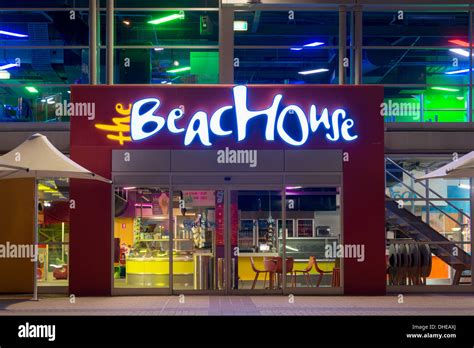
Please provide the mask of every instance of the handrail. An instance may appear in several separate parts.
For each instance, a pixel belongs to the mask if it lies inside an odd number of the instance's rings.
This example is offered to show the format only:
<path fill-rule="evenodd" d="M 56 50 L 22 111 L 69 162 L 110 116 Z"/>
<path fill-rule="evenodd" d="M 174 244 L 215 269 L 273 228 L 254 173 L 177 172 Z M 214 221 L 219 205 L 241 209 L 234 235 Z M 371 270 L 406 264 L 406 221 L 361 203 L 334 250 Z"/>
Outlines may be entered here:
<path fill-rule="evenodd" d="M 443 197 L 424 183 L 421 180 L 417 182 L 426 188 L 428 188 L 428 190 L 439 198 L 452 208 L 454 209 L 462 215 L 469 219 L 470 219 L 470 216 L 468 215 L 463 211 L 451 203 L 445 198 Z M 413 175 L 388 157 L 385 157 L 386 161 L 387 160 L 394 165 L 404 173 L 408 175 L 408 176 L 413 179 L 417 179 Z M 414 189 L 409 188 L 411 191 L 415 193 L 421 197 L 425 199 L 429 199 L 429 196 L 428 198 L 423 196 L 422 195 L 417 193 Z M 395 178 L 398 182 L 402 183 L 399 179 L 395 177 Z M 386 168 L 386 172 L 388 173 L 388 171 Z"/>
<path fill-rule="evenodd" d="M 460 226 L 463 226 L 464 224 L 458 221 L 445 212 L 435 205 L 428 201 L 428 204 L 432 206 L 438 210 L 444 215 L 451 220 Z M 401 184 L 406 187 L 411 191 L 418 195 L 419 196 L 426 199 L 426 198 L 419 194 L 415 191 L 412 189 L 402 181 L 401 181 L 391 173 L 387 171 L 386 172 L 387 174 L 391 176 Z M 392 200 L 396 202 L 397 202 L 397 200 L 392 198 L 393 197 L 388 197 Z"/>

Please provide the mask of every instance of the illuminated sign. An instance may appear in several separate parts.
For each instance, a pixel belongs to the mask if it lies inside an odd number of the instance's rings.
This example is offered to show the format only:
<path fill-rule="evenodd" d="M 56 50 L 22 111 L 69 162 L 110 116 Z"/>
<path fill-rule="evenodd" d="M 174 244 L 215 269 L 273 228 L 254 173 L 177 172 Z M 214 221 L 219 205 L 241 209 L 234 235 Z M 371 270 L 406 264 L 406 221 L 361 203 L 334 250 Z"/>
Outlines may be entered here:
<path fill-rule="evenodd" d="M 113 125 L 95 125 L 98 129 L 120 133 L 116 135 L 112 134 L 107 135 L 108 139 L 119 141 L 121 145 L 129 141 L 135 142 L 142 141 L 155 135 L 165 128 L 172 134 L 183 134 L 185 147 L 196 141 L 205 146 L 212 146 L 212 138 L 234 137 L 239 143 L 247 139 L 247 128 L 250 120 L 262 119 L 266 122 L 264 135 L 265 141 L 272 142 L 276 141 L 276 135 L 287 144 L 294 146 L 303 146 L 312 134 L 318 132 L 331 142 L 346 141 L 353 141 L 359 137 L 352 129 L 355 124 L 354 120 L 348 116 L 344 109 L 338 108 L 331 112 L 324 107 L 318 116 L 316 105 L 312 105 L 306 112 L 298 105 L 282 105 L 284 96 L 280 94 L 275 95 L 271 104 L 267 109 L 249 110 L 248 105 L 248 90 L 246 86 L 235 86 L 233 90 L 233 105 L 224 105 L 216 109 L 208 118 L 208 112 L 203 110 L 195 110 L 188 122 L 184 121 L 186 107 L 179 106 L 169 110 L 160 110 L 161 103 L 160 99 L 151 97 L 139 100 L 131 105 L 131 109 L 124 109 L 120 103 L 115 108 L 124 118 L 113 118 Z M 236 125 L 235 130 L 223 127 L 223 119 L 233 117 L 232 124 Z M 298 135 L 293 134 L 294 126 L 298 129 Z M 130 132 L 130 136 L 124 136 L 125 132 Z M 306 115 L 309 110 L 309 119 Z M 292 129 L 287 129 L 289 124 Z"/>

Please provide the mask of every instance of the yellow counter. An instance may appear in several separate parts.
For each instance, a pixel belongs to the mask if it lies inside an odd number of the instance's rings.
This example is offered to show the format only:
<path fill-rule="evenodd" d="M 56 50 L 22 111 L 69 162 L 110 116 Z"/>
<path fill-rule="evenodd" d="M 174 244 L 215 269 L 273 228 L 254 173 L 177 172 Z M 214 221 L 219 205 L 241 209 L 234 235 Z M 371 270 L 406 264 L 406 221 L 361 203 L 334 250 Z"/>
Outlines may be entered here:
<path fill-rule="evenodd" d="M 131 258 L 127 259 L 126 264 L 126 274 L 144 274 L 167 275 L 169 274 L 169 257 L 158 257 L 156 258 Z M 194 274 L 194 264 L 193 257 L 173 257 L 173 274 Z"/>

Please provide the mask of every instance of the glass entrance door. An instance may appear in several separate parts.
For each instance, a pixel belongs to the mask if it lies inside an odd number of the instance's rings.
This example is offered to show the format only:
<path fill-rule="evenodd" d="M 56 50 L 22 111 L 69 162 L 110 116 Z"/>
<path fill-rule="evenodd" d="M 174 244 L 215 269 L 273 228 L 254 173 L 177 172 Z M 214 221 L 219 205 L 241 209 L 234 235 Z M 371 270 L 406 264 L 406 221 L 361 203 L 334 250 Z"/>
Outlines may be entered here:
<path fill-rule="evenodd" d="M 229 228 L 231 248 L 231 269 L 233 290 L 243 290 L 255 292 L 282 292 L 285 277 L 282 262 L 282 250 L 277 233 L 278 221 L 282 220 L 282 197 L 280 189 L 269 190 L 261 189 L 244 189 L 242 190 L 230 190 L 229 196 L 230 224 Z"/>
<path fill-rule="evenodd" d="M 182 188 L 173 188 L 172 207 L 171 215 L 172 221 L 172 286 L 173 292 L 178 293 L 185 291 L 201 292 L 222 291 L 226 290 L 226 267 L 225 256 L 226 252 L 225 245 L 225 219 L 226 195 L 224 189 Z"/>

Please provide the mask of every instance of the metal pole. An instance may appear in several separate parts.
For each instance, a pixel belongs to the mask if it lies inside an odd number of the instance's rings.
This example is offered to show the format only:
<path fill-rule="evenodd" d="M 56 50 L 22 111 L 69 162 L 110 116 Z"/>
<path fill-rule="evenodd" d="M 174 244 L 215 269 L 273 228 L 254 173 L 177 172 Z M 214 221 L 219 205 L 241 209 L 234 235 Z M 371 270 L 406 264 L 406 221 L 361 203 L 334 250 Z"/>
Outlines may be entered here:
<path fill-rule="evenodd" d="M 222 84 L 234 84 L 234 33 L 233 28 L 234 12 L 232 8 L 220 7 L 219 24 L 219 82 Z"/>
<path fill-rule="evenodd" d="M 107 68 L 106 66 L 107 76 L 107 84 L 111 85 L 114 84 L 114 0 L 107 0 L 106 25 L 107 39 L 106 46 L 106 57 L 107 63 L 106 61 Z"/>
<path fill-rule="evenodd" d="M 346 20 L 347 14 L 345 6 L 340 6 L 339 9 L 339 84 L 342 85 L 346 84 L 346 69 L 344 66 L 344 59 L 348 57 L 346 57 L 347 49 L 346 45 L 347 39 L 347 27 Z"/>
<path fill-rule="evenodd" d="M 286 253 L 286 228 L 287 224 L 286 217 L 286 209 L 287 205 L 286 198 L 286 177 L 284 177 L 284 182 L 283 189 L 281 193 L 282 197 L 282 209 L 281 214 L 282 214 L 281 218 L 282 224 L 281 229 L 282 227 L 282 287 L 284 294 L 287 288 L 287 284 Z M 278 229 L 276 232 L 277 236 L 278 241 Z M 290 281 L 293 279 L 290 277 Z"/>
<path fill-rule="evenodd" d="M 90 27 L 89 34 L 89 76 L 90 84 L 97 85 L 97 0 L 89 0 L 89 29 Z"/>
<path fill-rule="evenodd" d="M 38 188 L 37 190 L 38 182 L 36 176 L 34 179 L 34 203 L 35 207 L 34 212 L 34 247 L 36 252 L 36 256 L 34 261 L 33 278 L 34 282 L 33 283 L 33 301 L 38 301 L 37 277 L 38 257 L 39 256 L 37 252 L 38 248 Z"/>
<path fill-rule="evenodd" d="M 354 70 L 355 68 L 354 84 L 358 85 L 362 83 L 362 24 L 362 10 L 360 6 L 356 6 L 354 9 L 354 28 L 355 26 L 354 35 Z"/>
<path fill-rule="evenodd" d="M 473 253 L 474 249 L 474 240 L 473 225 L 474 203 L 474 179 L 470 177 L 469 181 L 470 187 L 470 219 L 469 223 L 470 229 L 470 241 L 471 267 L 471 285 L 473 285 L 474 287 L 474 277 L 472 276 L 474 273 L 474 257 Z"/>

